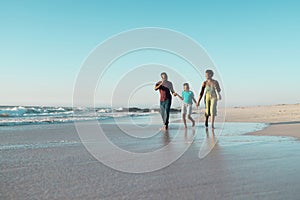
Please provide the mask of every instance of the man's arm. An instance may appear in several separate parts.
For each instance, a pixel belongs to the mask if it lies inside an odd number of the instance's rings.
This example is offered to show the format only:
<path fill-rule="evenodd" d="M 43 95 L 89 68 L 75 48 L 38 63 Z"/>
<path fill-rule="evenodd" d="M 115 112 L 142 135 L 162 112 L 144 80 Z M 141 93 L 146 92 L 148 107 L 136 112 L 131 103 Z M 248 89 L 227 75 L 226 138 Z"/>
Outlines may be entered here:
<path fill-rule="evenodd" d="M 178 95 L 174 90 L 173 85 L 170 81 L 170 86 L 169 90 L 171 91 L 172 95 L 177 96 Z"/>
<path fill-rule="evenodd" d="M 162 80 L 161 82 L 156 84 L 154 88 L 155 92 L 156 91 L 162 86 L 163 82 Z"/>
<path fill-rule="evenodd" d="M 175 95 L 178 96 L 182 101 L 183 99 L 183 97 L 178 94 Z"/>

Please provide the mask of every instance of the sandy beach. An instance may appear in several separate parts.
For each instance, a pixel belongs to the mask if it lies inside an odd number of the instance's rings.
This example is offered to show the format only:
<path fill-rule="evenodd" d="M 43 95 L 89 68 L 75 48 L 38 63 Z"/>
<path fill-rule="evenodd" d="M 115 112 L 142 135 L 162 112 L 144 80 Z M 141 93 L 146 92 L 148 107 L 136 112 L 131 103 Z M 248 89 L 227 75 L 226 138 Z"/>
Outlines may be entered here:
<path fill-rule="evenodd" d="M 0 199 L 138 199 L 267 199 L 298 199 L 300 188 L 298 183 L 300 178 L 299 174 L 300 146 L 298 141 L 288 137 L 265 137 L 267 131 L 275 135 L 277 128 L 271 128 L 280 126 L 286 135 L 291 135 L 285 128 L 296 129 L 297 124 L 275 124 L 261 131 L 263 124 L 259 123 L 226 122 L 221 136 L 215 137 L 210 129 L 206 130 L 202 124 L 198 124 L 194 130 L 190 127 L 186 132 L 180 123 L 173 123 L 168 134 L 160 132 L 148 140 L 139 140 L 126 136 L 112 123 L 104 125 L 105 130 L 110 133 L 109 138 L 120 147 L 129 151 L 139 152 L 152 151 L 163 146 L 174 138 L 178 130 L 180 135 L 189 137 L 196 133 L 194 141 L 185 153 L 176 161 L 167 167 L 150 173 L 134 174 L 117 171 L 104 165 L 92 156 L 85 148 L 80 140 L 73 123 L 8 127 L 1 127 L 0 141 L 1 153 L 0 173 L 1 171 Z M 185 137 L 177 139 L 177 142 L 169 149 L 174 152 L 181 146 L 187 144 Z M 148 127 L 148 131 L 157 131 L 161 124 L 155 124 Z M 126 121 L 122 121 L 123 125 L 137 134 L 136 129 L 126 124 Z M 160 160 L 168 158 L 163 156 L 156 159 Z M 284 135 L 279 130 L 277 135 Z M 256 132 L 255 134 L 246 135 L 250 132 Z M 205 146 L 207 152 L 201 151 Z M 201 152 L 205 155 L 200 159 Z M 146 131 L 139 134 L 148 134 Z M 105 152 L 109 155 L 109 149 Z"/>
<path fill-rule="evenodd" d="M 261 131 L 256 132 L 250 134 L 257 135 L 284 136 L 289 136 L 294 137 L 300 139 L 300 104 L 281 104 L 283 105 L 260 106 L 250 107 L 246 107 L 226 108 L 226 121 L 231 122 L 253 122 L 266 123 L 270 126 Z"/>
<path fill-rule="evenodd" d="M 177 1 L 12 1 L 1 1 L 1 57 L 0 62 L 2 77 L 0 105 L 0 200 L 213 200 L 300 200 L 300 97 L 297 87 L 300 83 L 299 38 L 300 1 Z"/>
<path fill-rule="evenodd" d="M 270 123 L 291 122 L 300 121 L 300 104 L 283 104 L 279 105 L 262 106 L 242 107 L 232 107 L 226 108 L 226 121 L 231 122 L 249 122 Z"/>

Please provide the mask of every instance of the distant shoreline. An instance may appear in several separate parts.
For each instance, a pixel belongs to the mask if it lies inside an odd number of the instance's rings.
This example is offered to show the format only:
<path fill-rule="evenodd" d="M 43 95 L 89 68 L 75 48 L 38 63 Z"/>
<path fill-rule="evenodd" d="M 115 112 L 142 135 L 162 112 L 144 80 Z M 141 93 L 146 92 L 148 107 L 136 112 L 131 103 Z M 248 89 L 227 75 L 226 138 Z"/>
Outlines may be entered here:
<path fill-rule="evenodd" d="M 268 127 L 261 131 L 248 134 L 255 135 L 267 135 L 289 137 L 294 137 L 300 139 L 300 104 L 276 104 L 278 105 L 252 106 L 246 107 L 242 106 L 230 107 L 226 108 L 226 115 L 225 122 L 237 122 L 260 123 L 265 123 L 269 125 Z M 26 124 L 23 119 L 28 119 L 32 120 L 27 124 L 34 124 L 37 120 L 37 118 L 41 124 L 48 124 L 56 121 L 61 122 L 61 115 L 71 117 L 65 120 L 65 122 L 72 122 L 73 111 L 76 112 L 72 107 L 62 107 L 58 106 L 54 107 L 43 106 L 39 107 L 29 106 L 0 106 L 0 122 L 3 124 L 14 124 L 14 118 L 20 117 L 20 115 L 27 115 L 15 123 Z M 128 113 L 142 115 L 149 113 L 158 113 L 160 108 L 155 108 L 123 107 L 113 109 L 97 107 L 98 108 L 91 108 L 88 114 L 96 111 L 98 117 L 105 119 L 108 117 L 119 116 Z M 180 113 L 180 107 L 170 109 L 172 113 Z M 202 122 L 203 121 L 202 116 L 198 116 Z M 39 117 L 44 117 L 43 119 L 39 120 Z M 36 115 L 36 118 L 30 119 Z M 93 113 L 90 118 L 94 117 Z M 203 106 L 199 109 L 203 110 Z M 53 121 L 53 116 L 56 117 Z"/>

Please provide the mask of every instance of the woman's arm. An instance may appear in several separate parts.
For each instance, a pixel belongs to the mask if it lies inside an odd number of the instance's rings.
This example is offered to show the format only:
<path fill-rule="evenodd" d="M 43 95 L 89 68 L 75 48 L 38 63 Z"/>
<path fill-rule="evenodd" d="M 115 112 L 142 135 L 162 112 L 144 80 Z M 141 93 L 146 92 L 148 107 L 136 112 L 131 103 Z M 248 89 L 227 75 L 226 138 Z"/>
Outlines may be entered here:
<path fill-rule="evenodd" d="M 219 85 L 218 81 L 215 80 L 215 87 L 218 93 L 219 92 L 220 94 L 221 90 L 221 89 Z"/>
<path fill-rule="evenodd" d="M 219 85 L 218 81 L 215 80 L 214 82 L 214 86 L 216 91 L 217 99 L 220 100 L 222 99 L 220 92 L 221 92 L 221 89 Z"/>
<path fill-rule="evenodd" d="M 204 94 L 205 89 L 206 85 L 206 82 L 203 82 L 200 94 L 198 99 L 197 104 L 199 106 L 201 100 Z"/>

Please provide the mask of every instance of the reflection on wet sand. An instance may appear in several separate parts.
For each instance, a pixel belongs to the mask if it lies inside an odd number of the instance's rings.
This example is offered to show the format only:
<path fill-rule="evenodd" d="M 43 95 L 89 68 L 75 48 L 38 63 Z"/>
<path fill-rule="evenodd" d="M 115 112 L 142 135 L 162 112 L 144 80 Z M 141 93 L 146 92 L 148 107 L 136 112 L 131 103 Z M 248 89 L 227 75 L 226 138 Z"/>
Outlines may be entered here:
<path fill-rule="evenodd" d="M 184 129 L 184 139 L 185 143 L 190 144 L 192 144 L 194 142 L 195 134 L 195 128 L 192 128 L 191 132 L 193 133 L 189 136 L 189 130 L 188 129 Z"/>
<path fill-rule="evenodd" d="M 212 130 L 210 132 L 208 128 L 206 128 L 206 138 L 205 136 L 201 146 L 198 157 L 201 159 L 202 159 L 208 155 L 212 150 L 216 144 L 217 142 L 217 140 L 215 136 L 214 129 L 210 129 Z"/>
<path fill-rule="evenodd" d="M 178 128 L 177 133 L 173 132 L 168 130 L 166 132 L 165 130 L 162 137 L 163 145 L 164 146 L 169 145 L 172 140 L 175 140 L 171 143 L 178 145 L 183 144 L 183 145 L 187 144 L 191 144 L 194 142 L 195 134 L 195 130 L 194 128 L 190 130 L 186 129 L 182 129 Z M 176 148 L 176 147 L 177 146 L 173 147 Z M 175 137 L 174 134 L 174 133 L 175 133 Z"/>
<path fill-rule="evenodd" d="M 142 138 L 138 138 L 125 134 L 116 125 L 108 124 L 102 126 L 110 140 L 121 148 L 134 153 L 143 153 L 152 152 L 162 149 L 161 154 L 154 154 L 150 159 L 143 157 L 144 169 L 157 166 L 167 162 L 172 163 L 167 167 L 150 173 L 136 174 L 119 172 L 106 166 L 94 158 L 83 146 L 72 124 L 33 126 L 2 131 L 0 135 L 0 146 L 25 145 L 37 145 L 24 148 L 7 148 L 1 152 L 1 183 L 0 192 L 4 199 L 82 199 L 83 195 L 87 199 L 220 199 L 224 200 L 239 199 L 299 199 L 300 191 L 299 183 L 300 147 L 299 142 L 288 138 L 242 135 L 248 132 L 262 129 L 265 125 L 250 123 L 226 123 L 220 135 L 221 129 L 210 130 L 201 126 L 195 127 L 196 133 L 193 138 L 193 129 L 183 130 L 181 125 L 174 125 L 167 133 L 161 132 L 149 138 L 145 138 L 158 130 L 161 124 L 150 126 L 141 133 L 138 128 L 130 127 L 134 135 L 141 134 Z M 107 148 L 105 156 L 120 158 L 118 165 L 137 167 L 133 159 L 126 159 Z M 75 141 L 80 144 L 69 145 L 67 141 Z M 92 142 L 96 145 L 103 145 L 102 141 Z M 200 153 L 200 158 L 206 155 L 205 159 L 200 159 L 196 156 Z M 56 145 L 55 141 L 64 141 Z M 193 142 L 190 146 L 185 142 Z M 49 146 L 40 146 L 45 143 Z M 184 152 L 182 157 L 179 152 Z M 38 184 L 43 182 L 43 187 Z M 173 158 L 177 155 L 179 159 Z M 203 143 L 204 147 L 200 149 Z"/>
<path fill-rule="evenodd" d="M 163 136 L 163 142 L 164 146 L 168 145 L 169 144 L 171 140 L 170 139 L 169 131 L 167 130 L 166 130 Z"/>

